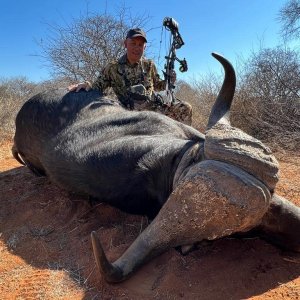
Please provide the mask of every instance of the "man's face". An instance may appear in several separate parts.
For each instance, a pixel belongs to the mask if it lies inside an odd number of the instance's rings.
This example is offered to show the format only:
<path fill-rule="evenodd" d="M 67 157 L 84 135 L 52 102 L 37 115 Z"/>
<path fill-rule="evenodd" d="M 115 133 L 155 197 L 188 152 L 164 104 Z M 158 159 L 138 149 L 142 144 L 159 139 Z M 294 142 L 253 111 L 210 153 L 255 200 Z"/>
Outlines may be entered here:
<path fill-rule="evenodd" d="M 146 43 L 143 37 L 137 37 L 133 38 L 130 38 L 132 39 L 127 38 L 124 43 L 127 50 L 127 57 L 130 63 L 135 63 L 139 61 L 143 55 L 146 45 Z"/>

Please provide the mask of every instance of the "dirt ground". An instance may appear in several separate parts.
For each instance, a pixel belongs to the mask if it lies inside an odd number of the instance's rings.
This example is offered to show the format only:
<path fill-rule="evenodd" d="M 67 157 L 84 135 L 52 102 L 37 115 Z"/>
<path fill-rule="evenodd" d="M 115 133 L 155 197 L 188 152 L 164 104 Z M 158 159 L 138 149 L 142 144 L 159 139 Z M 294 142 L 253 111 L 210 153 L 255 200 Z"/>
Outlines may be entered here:
<path fill-rule="evenodd" d="M 7 143 L 0 147 L 0 299 L 183 299 L 300 299 L 300 254 L 283 251 L 259 239 L 239 239 L 227 238 L 207 244 L 186 256 L 180 255 L 174 248 L 154 259 L 136 272 L 129 280 L 119 284 L 108 284 L 102 280 L 96 269 L 91 247 L 90 232 L 94 229 L 100 237 L 110 260 L 114 260 L 119 257 L 147 225 L 147 219 L 143 217 L 128 215 L 101 203 L 93 208 L 88 203 L 86 198 L 71 194 L 57 187 L 46 178 L 36 177 L 11 157 L 10 150 L 11 144 Z M 281 167 L 281 179 L 276 192 L 300 206 L 300 155 L 278 155 Z"/>

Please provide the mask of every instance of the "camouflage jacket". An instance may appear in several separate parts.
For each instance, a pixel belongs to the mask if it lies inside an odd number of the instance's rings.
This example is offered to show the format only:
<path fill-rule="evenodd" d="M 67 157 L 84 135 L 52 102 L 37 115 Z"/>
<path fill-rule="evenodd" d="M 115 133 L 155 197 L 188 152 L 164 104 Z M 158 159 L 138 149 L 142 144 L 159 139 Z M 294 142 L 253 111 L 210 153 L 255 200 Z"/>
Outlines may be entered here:
<path fill-rule="evenodd" d="M 109 87 L 113 89 L 120 102 L 126 106 L 128 104 L 127 100 L 129 95 L 130 87 L 138 84 L 142 84 L 146 90 L 146 94 L 150 100 L 152 99 L 153 91 L 160 91 L 165 89 L 166 83 L 165 81 L 160 79 L 155 65 L 153 61 L 148 59 L 143 58 L 137 63 L 133 65 L 129 64 L 126 54 L 116 61 L 109 63 L 104 69 L 100 76 L 92 83 L 92 88 L 97 89 L 103 92 Z"/>

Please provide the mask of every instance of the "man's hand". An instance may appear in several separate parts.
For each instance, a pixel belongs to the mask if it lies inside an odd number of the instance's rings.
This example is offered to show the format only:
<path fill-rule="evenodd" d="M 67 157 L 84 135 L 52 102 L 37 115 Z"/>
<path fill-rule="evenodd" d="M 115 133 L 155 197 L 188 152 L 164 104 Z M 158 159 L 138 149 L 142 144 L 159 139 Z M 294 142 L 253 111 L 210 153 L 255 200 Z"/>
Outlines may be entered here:
<path fill-rule="evenodd" d="M 90 83 L 86 81 L 86 82 L 70 85 L 68 88 L 69 91 L 73 91 L 77 92 L 81 90 L 82 89 L 87 90 L 85 91 L 89 91 L 91 89 L 91 85 Z"/>

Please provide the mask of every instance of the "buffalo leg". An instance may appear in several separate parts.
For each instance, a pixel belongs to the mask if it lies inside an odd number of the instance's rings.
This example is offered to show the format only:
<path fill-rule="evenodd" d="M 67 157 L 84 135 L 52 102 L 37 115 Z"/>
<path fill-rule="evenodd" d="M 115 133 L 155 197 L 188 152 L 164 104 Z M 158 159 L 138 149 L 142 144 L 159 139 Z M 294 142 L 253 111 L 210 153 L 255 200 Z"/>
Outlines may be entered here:
<path fill-rule="evenodd" d="M 258 235 L 267 241 L 285 249 L 300 252 L 300 207 L 298 207 L 286 199 L 275 194 L 272 197 L 269 208 L 265 215 L 263 216 L 261 224 L 256 228 Z"/>

